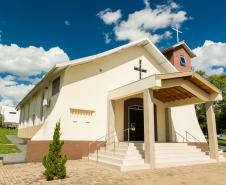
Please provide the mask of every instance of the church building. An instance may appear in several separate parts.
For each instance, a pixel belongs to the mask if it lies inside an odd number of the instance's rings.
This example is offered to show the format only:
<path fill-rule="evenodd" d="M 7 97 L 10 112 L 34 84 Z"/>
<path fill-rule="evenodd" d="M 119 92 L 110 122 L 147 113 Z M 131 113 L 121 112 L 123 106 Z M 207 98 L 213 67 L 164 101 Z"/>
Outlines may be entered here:
<path fill-rule="evenodd" d="M 61 139 L 65 141 L 62 152 L 68 155 L 69 159 L 79 159 L 84 158 L 114 167 L 122 171 L 201 163 L 219 161 L 220 159 L 217 142 L 216 127 L 213 103 L 222 99 L 220 90 L 192 70 L 191 59 L 196 56 L 183 40 L 161 52 L 147 37 L 99 54 L 82 58 L 65 63 L 55 65 L 35 87 L 24 97 L 17 107 L 21 112 L 18 137 L 28 140 L 26 160 L 29 162 L 34 161 L 41 161 L 48 150 L 49 143 L 51 142 L 56 122 L 60 120 L 61 124 Z M 194 105 L 205 103 L 208 127 L 209 143 L 200 129 L 195 110 Z"/>

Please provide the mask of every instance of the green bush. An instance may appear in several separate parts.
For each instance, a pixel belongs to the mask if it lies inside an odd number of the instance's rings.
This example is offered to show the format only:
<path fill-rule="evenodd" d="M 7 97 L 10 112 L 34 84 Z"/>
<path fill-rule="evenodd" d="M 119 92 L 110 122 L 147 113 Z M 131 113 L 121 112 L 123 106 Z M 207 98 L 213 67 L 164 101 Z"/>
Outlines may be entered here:
<path fill-rule="evenodd" d="M 64 141 L 60 141 L 60 122 L 59 120 L 56 124 L 55 130 L 54 131 L 53 140 L 51 144 L 49 145 L 49 149 L 48 154 L 44 156 L 42 163 L 44 165 L 45 169 L 44 176 L 45 174 L 46 180 L 52 180 L 55 178 L 57 178 L 62 179 L 66 177 L 66 169 L 65 165 L 67 160 L 67 156 L 65 155 L 62 157 L 60 153 L 61 151 L 61 149 L 64 143 Z"/>

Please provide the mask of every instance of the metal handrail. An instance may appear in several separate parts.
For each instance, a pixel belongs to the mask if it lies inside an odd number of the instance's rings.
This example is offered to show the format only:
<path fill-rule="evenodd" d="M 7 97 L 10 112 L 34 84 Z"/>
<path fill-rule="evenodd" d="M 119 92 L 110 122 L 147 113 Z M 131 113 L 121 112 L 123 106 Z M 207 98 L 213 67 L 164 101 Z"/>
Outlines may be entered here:
<path fill-rule="evenodd" d="M 106 143 L 105 146 L 105 152 L 106 150 L 107 145 L 111 145 L 113 142 L 114 146 L 114 154 L 115 152 L 115 139 L 117 132 L 116 134 L 114 131 L 115 135 L 108 137 L 108 140 L 100 142 L 101 143 L 97 144 L 97 153 L 96 160 L 98 163 L 99 155 L 98 157 L 99 152 L 98 154 L 99 149 L 99 145 L 100 147 L 105 141 Z M 130 136 L 129 138 L 130 133 L 131 132 L 129 132 L 131 128 L 126 128 L 128 129 L 125 129 L 120 132 L 117 133 L 122 133 L 123 133 L 128 130 L 128 135 L 127 142 L 129 146 L 129 144 Z M 112 138 L 114 138 L 114 141 L 111 143 L 107 142 L 107 141 L 111 139 Z M 119 145 L 119 142 L 118 143 Z"/>
<path fill-rule="evenodd" d="M 181 138 L 182 136 L 183 142 L 183 144 L 186 140 L 188 142 L 187 138 L 186 138 L 176 131 L 175 130 L 175 134 L 180 136 Z"/>
<path fill-rule="evenodd" d="M 199 140 L 187 131 L 185 131 L 186 135 L 186 139 L 189 140 L 187 138 L 187 134 L 191 136 L 195 141 L 202 142 Z"/>
<path fill-rule="evenodd" d="M 107 142 L 110 138 L 117 136 L 115 135 L 117 134 L 115 131 L 113 131 L 105 135 L 90 143 L 89 142 L 88 151 L 88 159 L 89 161 L 90 149 L 92 145 L 100 140 L 100 139 L 105 138 L 105 139 L 104 141 L 100 141 L 101 142 L 97 144 L 97 152 L 98 154 L 98 149 L 99 145 L 105 143 L 103 142 Z M 128 130 L 128 142 L 129 140 L 129 130 L 132 128 L 128 128 L 126 129 L 125 129 L 120 132 L 117 132 L 119 133 L 123 133 Z M 114 137 L 114 142 L 115 142 L 115 138 Z M 114 135 L 112 135 L 113 133 Z M 106 147 L 105 148 L 106 150 Z"/>

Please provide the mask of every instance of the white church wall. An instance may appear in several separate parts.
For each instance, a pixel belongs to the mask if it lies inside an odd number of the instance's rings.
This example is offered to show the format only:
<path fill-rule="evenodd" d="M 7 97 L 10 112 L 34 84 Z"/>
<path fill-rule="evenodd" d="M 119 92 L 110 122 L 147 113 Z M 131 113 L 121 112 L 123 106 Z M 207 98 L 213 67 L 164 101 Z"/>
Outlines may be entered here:
<path fill-rule="evenodd" d="M 193 136 L 199 140 L 201 142 L 206 142 L 206 140 L 199 125 L 196 114 L 195 110 L 194 105 L 186 105 L 188 106 L 183 106 L 175 107 L 171 108 L 171 117 L 174 129 L 177 132 L 185 138 L 186 138 L 186 131 L 190 133 L 192 136 L 191 136 L 187 135 L 188 140 L 192 142 L 198 142 L 193 139 L 192 135 Z M 178 135 L 177 136 L 177 141 L 183 142 L 183 138 Z"/>
<path fill-rule="evenodd" d="M 106 134 L 107 126 L 107 99 L 108 91 L 135 81 L 139 80 L 139 72 L 134 70 L 134 66 L 139 66 L 139 59 L 142 59 L 142 67 L 147 69 L 147 73 L 144 74 L 143 77 L 149 76 L 153 74 L 158 74 L 163 71 L 160 66 L 155 63 L 153 58 L 143 49 L 139 47 L 134 47 L 111 55 L 98 60 L 77 66 L 71 67 L 66 70 L 64 79 L 63 80 L 63 86 L 58 96 L 55 106 L 51 108 L 51 112 L 47 118 L 45 123 L 32 139 L 33 140 L 47 140 L 52 139 L 52 135 L 55 123 L 58 119 L 61 119 L 61 131 L 62 133 L 61 138 L 65 140 L 94 140 Z M 87 123 L 79 121 L 75 123 L 70 117 L 70 108 L 94 111 L 91 122 Z"/>

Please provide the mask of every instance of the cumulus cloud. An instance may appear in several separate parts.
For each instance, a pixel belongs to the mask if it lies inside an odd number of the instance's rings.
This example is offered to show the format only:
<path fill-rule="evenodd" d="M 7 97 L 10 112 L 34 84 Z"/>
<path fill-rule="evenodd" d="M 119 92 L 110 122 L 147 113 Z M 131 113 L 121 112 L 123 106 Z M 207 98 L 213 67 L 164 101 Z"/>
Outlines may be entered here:
<path fill-rule="evenodd" d="M 149 0 L 144 0 L 144 3 L 146 8 L 150 8 L 150 4 Z"/>
<path fill-rule="evenodd" d="M 128 18 L 124 20 L 121 20 L 122 15 L 120 10 L 115 11 L 120 13 L 120 18 L 117 19 L 117 21 L 110 21 L 104 17 L 108 13 L 114 13 L 109 9 L 100 12 L 98 15 L 103 15 L 98 17 L 104 21 L 104 23 L 108 25 L 113 23 L 113 29 L 116 39 L 116 40 L 123 41 L 125 40 L 132 41 L 145 37 L 149 37 L 154 43 L 156 43 L 165 38 L 170 38 L 171 33 L 168 31 L 164 31 L 164 29 L 169 28 L 176 25 L 180 26 L 183 22 L 189 19 L 187 16 L 187 12 L 179 10 L 179 6 L 177 3 L 170 1 L 166 4 L 162 5 L 158 5 L 152 9 L 148 0 L 144 0 L 145 8 L 141 10 L 136 11 L 128 15 Z"/>
<path fill-rule="evenodd" d="M 28 92 L 43 76 L 52 66 L 58 63 L 69 61 L 69 57 L 67 55 L 63 50 L 58 47 L 54 47 L 46 51 L 42 47 L 40 48 L 32 46 L 25 48 L 19 47 L 17 44 L 5 45 L 0 44 L 0 75 L 1 73 L 0 80 L 0 104 L 11 105 L 16 105 Z M 8 73 L 9 75 L 4 76 Z"/>
<path fill-rule="evenodd" d="M 0 43 L 2 40 L 2 30 L 0 30 Z"/>
<path fill-rule="evenodd" d="M 65 20 L 64 22 L 66 26 L 70 26 L 71 24 L 69 20 Z"/>
<path fill-rule="evenodd" d="M 110 33 L 104 33 L 104 35 L 105 43 L 108 44 L 111 42 Z"/>
<path fill-rule="evenodd" d="M 43 73 L 44 72 L 46 72 L 55 64 L 63 62 L 70 60 L 69 59 L 67 55 L 63 50 L 58 47 L 55 47 L 50 49 L 46 51 L 41 47 L 39 48 L 32 46 L 30 46 L 26 48 L 22 48 L 18 46 L 15 44 L 8 45 L 4 45 L 0 44 L 0 72 L 5 72 L 16 75 L 21 78 L 26 79 L 30 77 L 31 76 L 39 75 Z"/>
<path fill-rule="evenodd" d="M 20 100 L 24 97 L 24 95 L 28 93 L 34 85 L 30 84 L 28 85 L 22 84 L 18 84 L 18 82 L 16 82 L 16 77 L 11 75 L 9 75 L 5 77 L 4 78 L 0 77 L 0 95 L 1 99 L 0 104 L 1 105 L 15 106 L 18 102 Z"/>
<path fill-rule="evenodd" d="M 205 71 L 207 75 L 218 74 L 223 73 L 225 68 L 226 68 L 226 43 L 219 42 L 215 42 L 208 40 L 206 40 L 203 45 L 198 47 L 193 50 L 197 57 L 192 60 L 192 64 L 195 70 L 200 70 Z"/>
<path fill-rule="evenodd" d="M 122 15 L 121 14 L 121 10 L 113 11 L 109 8 L 106 9 L 98 13 L 97 16 L 101 19 L 102 19 L 105 24 L 109 25 L 114 23 L 114 24 L 118 22 Z"/>

